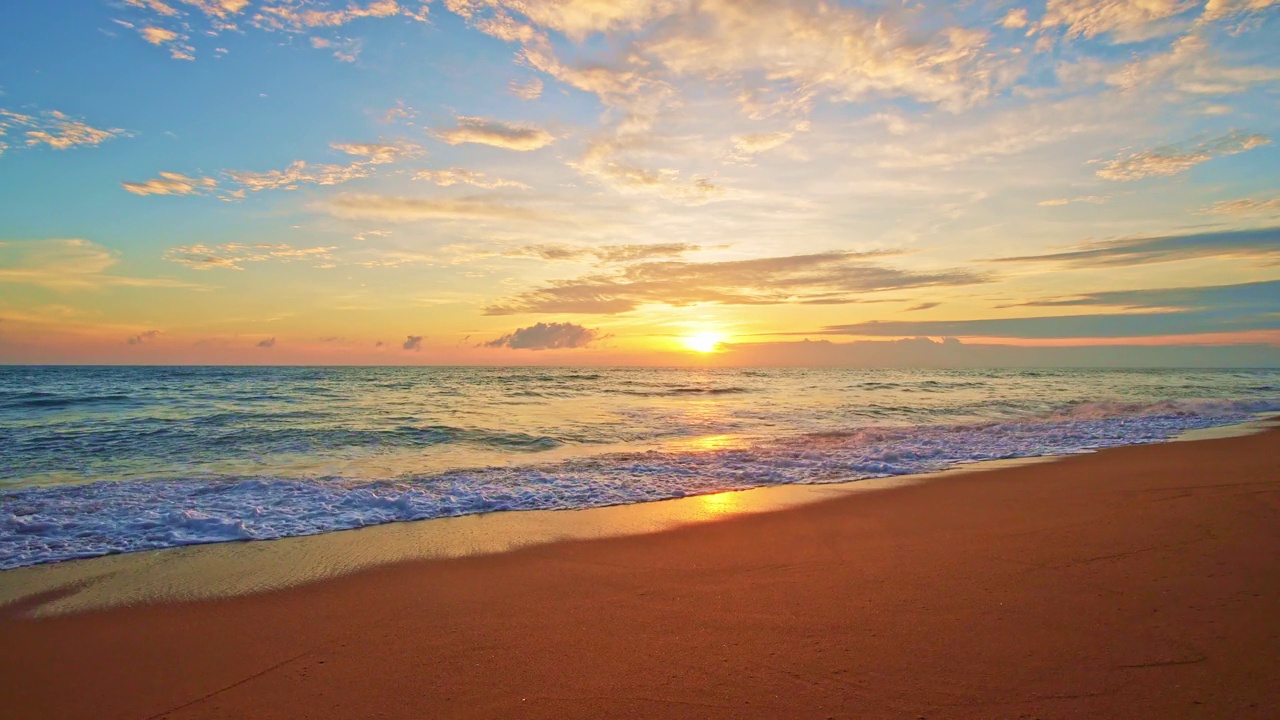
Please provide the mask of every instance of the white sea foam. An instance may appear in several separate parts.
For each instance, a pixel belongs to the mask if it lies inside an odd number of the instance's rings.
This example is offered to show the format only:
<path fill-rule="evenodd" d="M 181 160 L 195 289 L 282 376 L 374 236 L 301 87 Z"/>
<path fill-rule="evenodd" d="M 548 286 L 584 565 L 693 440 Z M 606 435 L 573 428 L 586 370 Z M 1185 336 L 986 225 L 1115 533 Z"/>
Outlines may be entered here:
<path fill-rule="evenodd" d="M 639 502 L 779 484 L 815 484 L 936 471 L 961 464 L 994 459 L 1070 454 L 1108 447 L 1162 441 L 1188 430 L 1238 423 L 1257 413 L 1280 409 L 1272 402 L 1170 402 L 1143 405 L 1102 402 L 1081 403 L 1035 418 L 978 424 L 871 427 L 782 438 L 747 447 L 699 452 L 650 452 L 608 455 L 544 465 L 495 467 L 373 482 L 336 478 L 292 479 L 257 477 L 106 481 L 87 484 L 11 490 L 0 493 L 0 569 L 75 558 L 193 544 L 305 535 L 385 523 L 500 511 L 581 508 Z"/>

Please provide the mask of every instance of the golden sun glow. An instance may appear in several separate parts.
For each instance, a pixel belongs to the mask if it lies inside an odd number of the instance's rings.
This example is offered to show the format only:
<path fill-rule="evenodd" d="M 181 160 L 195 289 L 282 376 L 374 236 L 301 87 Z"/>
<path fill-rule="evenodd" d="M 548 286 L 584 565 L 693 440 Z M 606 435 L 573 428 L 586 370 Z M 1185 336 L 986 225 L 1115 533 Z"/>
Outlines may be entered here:
<path fill-rule="evenodd" d="M 682 340 L 685 346 L 690 350 L 701 353 L 711 353 L 717 351 L 724 338 L 721 334 L 713 332 L 702 332 L 690 336 L 684 337 Z"/>

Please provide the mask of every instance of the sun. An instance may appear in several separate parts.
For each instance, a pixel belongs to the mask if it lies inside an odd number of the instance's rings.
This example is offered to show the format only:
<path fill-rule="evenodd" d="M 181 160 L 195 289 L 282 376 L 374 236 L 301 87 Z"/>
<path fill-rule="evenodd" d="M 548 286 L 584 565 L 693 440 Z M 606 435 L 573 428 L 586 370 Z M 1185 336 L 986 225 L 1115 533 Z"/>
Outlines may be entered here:
<path fill-rule="evenodd" d="M 703 332 L 682 338 L 684 345 L 691 350 L 700 353 L 712 353 L 717 351 L 724 338 L 721 334 L 712 332 Z"/>

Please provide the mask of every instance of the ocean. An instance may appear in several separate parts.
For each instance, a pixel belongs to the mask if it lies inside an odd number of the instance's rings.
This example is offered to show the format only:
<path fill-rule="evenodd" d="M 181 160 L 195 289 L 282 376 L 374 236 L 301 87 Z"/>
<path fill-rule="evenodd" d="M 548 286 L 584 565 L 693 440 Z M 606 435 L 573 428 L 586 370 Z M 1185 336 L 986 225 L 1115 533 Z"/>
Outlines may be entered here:
<path fill-rule="evenodd" d="M 928 472 L 985 460 L 1079 453 L 1112 446 L 1163 441 L 1189 430 L 1232 424 L 1280 410 L 1280 370 L 911 370 L 490 368 L 0 367 L 0 569 L 106 554 L 193 544 L 304 535 L 384 523 L 489 512 L 596 507 L 784 484 L 828 483 Z"/>

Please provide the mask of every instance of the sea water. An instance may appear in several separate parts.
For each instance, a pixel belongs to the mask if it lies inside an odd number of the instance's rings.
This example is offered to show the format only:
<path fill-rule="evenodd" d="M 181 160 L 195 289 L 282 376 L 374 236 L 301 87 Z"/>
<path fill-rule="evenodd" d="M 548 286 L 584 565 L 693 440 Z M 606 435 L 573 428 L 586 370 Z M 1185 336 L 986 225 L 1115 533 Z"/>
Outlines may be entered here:
<path fill-rule="evenodd" d="M 0 569 L 59 560 L 190 544 L 303 535 L 391 522 L 500 511 L 586 508 L 782 484 L 815 484 L 928 472 L 975 461 L 1078 453 L 1111 446 L 1164 441 L 1184 431 L 1231 424 L 1280 410 L 1280 370 L 960 370 L 447 368 L 0 367 Z"/>

